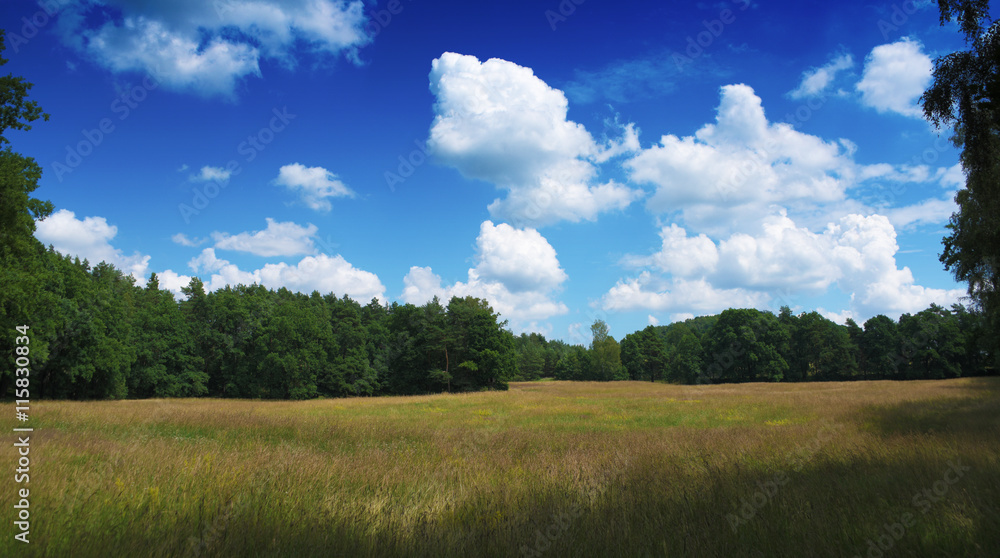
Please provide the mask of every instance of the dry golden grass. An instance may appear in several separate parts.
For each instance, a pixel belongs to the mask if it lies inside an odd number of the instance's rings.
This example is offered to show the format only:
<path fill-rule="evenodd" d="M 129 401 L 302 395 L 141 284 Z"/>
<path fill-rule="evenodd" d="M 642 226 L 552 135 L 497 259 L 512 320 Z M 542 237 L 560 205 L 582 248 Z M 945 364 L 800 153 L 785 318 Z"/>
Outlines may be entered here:
<path fill-rule="evenodd" d="M 864 556 L 881 539 L 887 556 L 1000 556 L 1000 378 L 941 381 L 681 386 L 644 383 L 514 383 L 508 392 L 405 397 L 276 402 L 190 399 L 99 402 L 40 402 L 33 407 L 31 545 L 13 542 L 13 532 L 0 543 L 0 555 L 104 556 Z M 955 483 L 943 482 L 951 460 L 969 468 Z M 922 490 L 946 489 L 935 501 L 919 500 Z M 894 526 L 908 512 L 913 518 L 900 534 Z M 13 502 L 13 482 L 4 485 L 4 501 Z"/>

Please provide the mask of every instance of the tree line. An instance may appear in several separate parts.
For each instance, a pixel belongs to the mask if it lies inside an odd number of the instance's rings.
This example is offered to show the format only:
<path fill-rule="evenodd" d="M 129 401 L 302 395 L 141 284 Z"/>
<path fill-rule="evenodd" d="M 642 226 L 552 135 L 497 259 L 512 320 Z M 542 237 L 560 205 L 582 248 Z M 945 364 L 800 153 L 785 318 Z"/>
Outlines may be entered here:
<path fill-rule="evenodd" d="M 842 326 L 815 312 L 795 314 L 785 305 L 778 314 L 754 309 L 728 309 L 718 315 L 695 318 L 665 326 L 650 326 L 625 336 L 619 344 L 607 334 L 607 325 L 598 319 L 593 326 L 594 340 L 590 348 L 548 342 L 538 334 L 522 335 L 516 340 L 519 379 L 532 380 L 547 376 L 562 380 L 644 380 L 688 384 L 744 382 L 940 379 L 995 373 L 998 355 L 993 352 L 986 316 L 957 304 L 948 309 L 935 305 L 915 314 L 903 314 L 897 322 L 882 314 L 869 318 L 861 327 L 851 318 Z"/>
<path fill-rule="evenodd" d="M 28 287 L 19 301 L 3 295 L 4 354 L 13 354 L 13 328 L 23 323 L 31 328 L 31 384 L 33 397 L 84 399 L 213 396 L 243 398 L 294 399 L 507 389 L 507 380 L 516 376 L 514 337 L 485 300 L 453 297 L 445 306 L 436 298 L 420 307 L 410 304 L 382 305 L 376 298 L 364 306 L 346 296 L 294 293 L 284 288 L 273 290 L 257 285 L 240 285 L 207 292 L 197 276 L 182 290 L 186 298 L 178 302 L 172 292 L 160 288 L 155 272 L 142 288 L 132 278 L 104 261 L 96 266 L 36 245 L 33 258 L 22 258 L 19 262 L 32 264 L 20 283 Z M 0 381 L 0 394 L 13 394 L 13 375 L 6 369 Z M 4 263 L 3 273 L 18 272 Z M 29 303 L 18 308 L 9 303 Z"/>
<path fill-rule="evenodd" d="M 539 333 L 514 335 L 484 299 L 454 297 L 445 305 L 436 298 L 421 306 L 373 301 L 363 305 L 346 296 L 306 294 L 254 285 L 228 286 L 208 293 L 199 277 L 192 278 L 179 301 L 152 274 L 144 287 L 107 262 L 94 266 L 31 241 L 21 246 L 18 259 L 0 258 L 0 271 L 9 287 L 0 297 L 3 354 L 13 354 L 13 328 L 26 323 L 31 329 L 31 384 L 33 397 L 83 399 L 171 397 L 222 397 L 279 399 L 457 392 L 507 388 L 507 382 L 547 378 L 588 381 L 637 380 L 692 384 L 729 382 L 952 378 L 993 372 L 996 355 L 990 353 L 983 316 L 956 304 L 949 310 L 937 305 L 895 321 L 881 314 L 866 321 L 862 327 L 851 320 L 841 326 L 815 312 L 794 315 L 787 306 L 776 314 L 753 309 L 733 309 L 664 326 L 650 326 L 616 341 L 600 319 L 591 326 L 593 340 L 588 347 L 547 339 Z M 12 395 L 15 381 L 10 369 L 0 375 L 0 394 Z"/>

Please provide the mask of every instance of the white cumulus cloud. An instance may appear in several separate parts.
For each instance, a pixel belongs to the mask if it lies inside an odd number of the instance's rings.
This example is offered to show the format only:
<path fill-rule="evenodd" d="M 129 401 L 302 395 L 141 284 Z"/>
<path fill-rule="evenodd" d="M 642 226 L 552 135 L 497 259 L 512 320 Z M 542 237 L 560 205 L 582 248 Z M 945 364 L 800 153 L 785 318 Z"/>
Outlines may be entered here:
<path fill-rule="evenodd" d="M 916 101 L 931 82 L 933 66 L 930 57 L 923 53 L 921 44 L 908 38 L 896 42 L 875 47 L 866 58 L 862 79 L 855 85 L 863 104 L 876 109 L 879 113 L 893 112 L 906 116 L 918 118 L 922 117 L 922 110 L 917 106 Z"/>
<path fill-rule="evenodd" d="M 436 99 L 428 146 L 440 161 L 455 168 L 465 177 L 489 182 L 508 192 L 506 198 L 495 200 L 489 207 L 492 216 L 518 225 L 536 227 L 563 221 L 594 220 L 600 212 L 625 208 L 640 194 L 616 182 L 595 183 L 597 170 L 594 164 L 634 146 L 627 137 L 606 148 L 599 146 L 583 126 L 567 119 L 568 102 L 564 94 L 535 76 L 531 69 L 498 58 L 480 62 L 476 57 L 447 52 L 432 62 L 430 88 Z"/>
<path fill-rule="evenodd" d="M 298 193 L 302 201 L 310 208 L 317 211 L 329 211 L 332 207 L 329 198 L 344 197 L 354 197 L 355 193 L 334 174 L 323 167 L 307 167 L 298 163 L 282 166 L 279 170 L 279 176 L 275 179 L 275 183 Z"/>
<path fill-rule="evenodd" d="M 718 263 L 719 254 L 713 241 L 704 234 L 700 234 L 696 237 L 688 237 L 686 231 L 681 227 L 674 224 L 661 228 L 662 250 L 651 256 L 638 257 L 632 256 L 625 259 L 626 264 L 633 267 L 652 266 L 663 272 L 679 277 L 691 277 L 698 276 L 715 269 Z"/>
<path fill-rule="evenodd" d="M 556 288 L 567 278 L 558 261 L 556 251 L 539 232 L 532 229 L 519 230 L 503 223 L 496 225 L 489 221 L 481 224 L 480 234 L 477 240 L 479 262 L 476 268 L 478 275 L 484 280 L 501 282 L 513 292 L 521 292 L 531 290 L 550 290 Z"/>
<path fill-rule="evenodd" d="M 157 274 L 160 289 L 171 291 L 177 298 L 186 298 L 181 289 L 189 285 L 191 280 L 191 276 L 179 274 L 171 270 L 167 270 Z"/>
<path fill-rule="evenodd" d="M 294 67 L 297 61 L 296 50 L 302 45 L 312 52 L 343 53 L 351 60 L 356 60 L 356 50 L 372 40 L 363 28 L 366 21 L 363 2 L 336 0 L 166 0 L 152 1 L 120 0 L 82 0 L 62 6 L 58 25 L 65 42 L 102 66 L 114 72 L 134 71 L 153 75 L 162 85 L 177 90 L 192 91 L 204 96 L 234 97 L 237 84 L 246 77 L 261 76 L 260 61 L 269 58 L 286 67 Z"/>
<path fill-rule="evenodd" d="M 213 232 L 211 236 L 215 243 L 214 248 L 219 249 L 241 251 L 265 257 L 313 254 L 316 250 L 313 239 L 316 235 L 318 227 L 312 224 L 305 226 L 299 226 L 292 222 L 277 222 L 273 219 L 266 218 L 267 228 L 261 231 L 245 232 L 234 235 L 221 232 Z"/>
<path fill-rule="evenodd" d="M 857 145 L 846 139 L 829 140 L 799 131 L 788 124 L 768 122 L 761 100 L 748 85 L 739 84 L 723 86 L 715 122 L 704 125 L 691 136 L 663 135 L 658 144 L 640 150 L 623 164 L 633 183 L 653 185 L 654 190 L 647 200 L 647 209 L 654 213 L 676 216 L 691 230 L 721 239 L 735 231 L 751 232 L 760 228 L 765 217 L 783 210 L 813 231 L 850 213 L 889 213 L 898 225 L 939 222 L 947 219 L 948 202 L 941 200 L 921 202 L 919 207 L 901 208 L 902 198 L 894 193 L 906 190 L 910 184 L 940 185 L 953 191 L 964 182 L 960 167 L 933 167 L 926 164 L 856 163 Z M 871 195 L 866 201 L 855 194 L 860 186 L 869 186 Z"/>
<path fill-rule="evenodd" d="M 770 299 L 767 294 L 740 288 L 728 289 L 717 289 L 703 279 L 688 280 L 681 278 L 673 278 L 669 279 L 644 271 L 637 277 L 619 280 L 602 298 L 602 308 L 608 311 L 630 311 L 634 310 L 668 312 L 680 314 L 691 313 L 698 315 L 706 315 L 718 313 L 728 308 L 762 307 Z"/>
<path fill-rule="evenodd" d="M 692 237 L 675 224 L 662 228 L 663 247 L 651 256 L 626 258 L 628 263 L 646 267 L 637 277 L 620 280 L 602 299 L 604 310 L 627 311 L 634 310 L 703 313 L 716 312 L 729 307 L 763 307 L 787 295 L 820 294 L 835 286 L 850 296 L 850 315 L 867 318 L 880 313 L 896 317 L 905 312 L 916 312 L 934 303 L 946 306 L 958 301 L 964 291 L 957 289 L 935 289 L 917 285 L 909 268 L 898 267 L 895 257 L 898 251 L 895 229 L 887 216 L 851 214 L 829 224 L 822 232 L 816 233 L 799 226 L 784 214 L 767 216 L 756 234 L 738 232 L 716 243 L 703 235 Z"/>
<path fill-rule="evenodd" d="M 854 183 L 856 166 L 851 157 L 851 149 L 842 142 L 826 141 L 818 137 L 797 131 L 789 124 L 768 122 L 760 99 L 748 85 L 738 84 L 723 86 L 715 123 L 705 125 L 692 136 L 663 135 L 659 144 L 643 150 L 624 164 L 633 182 L 654 185 L 656 191 L 647 201 L 647 208 L 654 213 L 683 212 L 688 223 L 704 229 L 726 230 L 719 224 L 727 224 L 736 219 L 755 225 L 771 205 L 814 207 L 818 204 L 844 200 L 846 188 Z"/>
<path fill-rule="evenodd" d="M 283 262 L 275 264 L 267 264 L 261 268 L 251 271 L 242 270 L 230 261 L 218 258 L 213 248 L 206 248 L 188 263 L 193 272 L 210 274 L 210 279 L 206 283 L 206 290 L 215 290 L 230 285 L 247 284 L 259 284 L 272 289 L 284 287 L 297 292 L 310 293 L 314 290 L 324 294 L 331 293 L 338 295 L 346 294 L 355 300 L 364 303 L 374 298 L 384 299 L 385 287 L 374 273 L 356 268 L 339 255 L 331 256 L 324 254 L 305 257 L 294 265 Z"/>
<path fill-rule="evenodd" d="M 518 329 L 568 312 L 568 307 L 552 298 L 568 277 L 560 265 L 555 251 L 544 237 L 534 229 L 516 229 L 506 224 L 495 225 L 490 221 L 482 222 L 477 242 L 476 266 L 468 271 L 468 281 L 446 286 L 442 284 L 442 279 L 429 267 L 413 266 L 404 278 L 402 301 L 420 305 L 437 295 L 446 305 L 452 296 L 472 296 L 488 300 L 494 309 L 511 322 L 513 328 Z"/>
<path fill-rule="evenodd" d="M 122 250 L 115 248 L 111 243 L 118 231 L 117 227 L 109 224 L 104 217 L 93 216 L 77 219 L 74 212 L 61 208 L 43 220 L 37 222 L 35 235 L 44 245 L 51 245 L 61 253 L 85 259 L 93 266 L 103 261 L 113 265 L 125 273 L 133 276 L 140 284 L 144 284 L 150 257 L 136 252 L 129 256 L 124 254 Z"/>
<path fill-rule="evenodd" d="M 711 313 L 730 307 L 749 306 L 761 308 L 788 302 L 788 297 L 824 295 L 836 289 L 850 297 L 849 307 L 836 315 L 865 318 L 880 313 L 892 316 L 924 309 L 932 302 L 946 306 L 960 299 L 961 290 L 931 288 L 917 284 L 910 269 L 897 265 L 897 229 L 944 222 L 955 208 L 951 198 L 964 181 L 960 166 L 936 167 L 914 160 L 907 164 L 859 164 L 854 159 L 858 147 L 846 138 L 833 141 L 799 131 L 789 124 L 768 122 L 762 101 L 748 85 L 723 86 L 714 124 L 705 124 L 691 136 L 664 135 L 658 144 L 640 150 L 623 164 L 633 182 L 654 187 L 646 208 L 667 223 L 659 228 L 661 247 L 653 253 L 623 256 L 620 264 L 633 275 L 621 279 L 606 292 L 598 304 L 608 311 L 668 312 L 677 316 Z M 802 93 L 823 91 L 828 84 L 824 78 L 806 79 Z M 846 57 L 825 67 L 830 72 L 849 65 Z M 932 196 L 913 200 L 918 189 L 931 189 Z M 917 49 L 916 45 L 902 41 L 902 49 Z"/>

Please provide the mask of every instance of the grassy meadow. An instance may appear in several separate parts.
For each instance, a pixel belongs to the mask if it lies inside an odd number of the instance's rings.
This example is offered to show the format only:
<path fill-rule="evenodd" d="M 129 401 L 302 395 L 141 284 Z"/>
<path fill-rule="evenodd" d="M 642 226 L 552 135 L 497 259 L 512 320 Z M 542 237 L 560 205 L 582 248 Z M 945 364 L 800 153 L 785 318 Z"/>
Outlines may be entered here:
<path fill-rule="evenodd" d="M 10 521 L 0 549 L 1 556 L 761 556 L 1000 556 L 1000 377 L 936 381 L 681 386 L 633 382 L 595 383 L 541 382 L 512 384 L 509 392 L 278 402 L 202 399 L 32 403 L 31 545 L 15 542 Z M 3 502 L 14 502 L 14 482 L 2 487 Z M 8 445 L 7 458 L 12 470 L 16 458 Z"/>

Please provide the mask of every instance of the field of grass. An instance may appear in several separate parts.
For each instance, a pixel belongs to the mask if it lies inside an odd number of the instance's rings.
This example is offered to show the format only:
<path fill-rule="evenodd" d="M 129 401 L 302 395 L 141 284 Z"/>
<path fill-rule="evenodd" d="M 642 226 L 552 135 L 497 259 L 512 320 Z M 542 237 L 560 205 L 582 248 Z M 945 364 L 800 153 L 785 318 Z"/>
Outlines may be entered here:
<path fill-rule="evenodd" d="M 513 383 L 509 392 L 386 398 L 272 402 L 200 399 L 33 403 L 30 545 L 13 541 L 11 504 L 3 505 L 8 533 L 0 544 L 1 556 L 763 556 L 1000 556 L 1000 377 L 941 381 L 679 386 L 633 382 L 599 383 Z M 11 477 L 0 489 L 4 503 L 15 502 Z M 16 457 L 9 444 L 6 456 L 12 475 Z"/>

